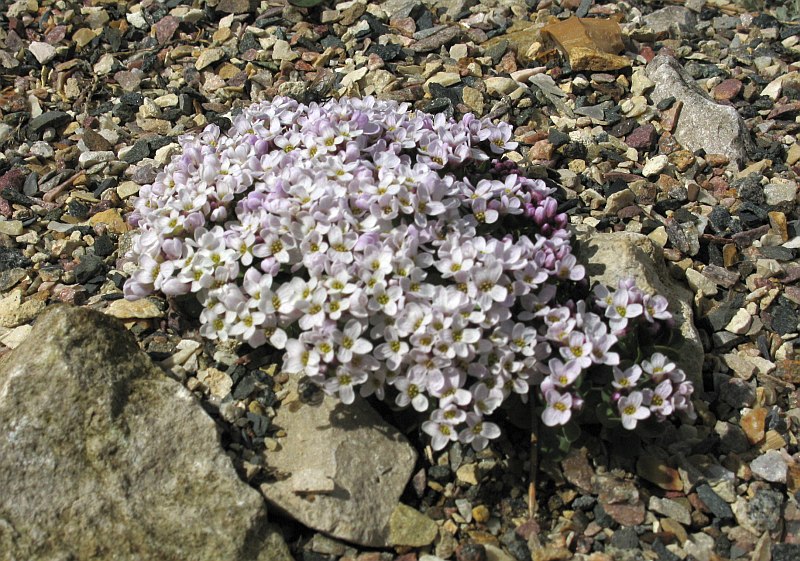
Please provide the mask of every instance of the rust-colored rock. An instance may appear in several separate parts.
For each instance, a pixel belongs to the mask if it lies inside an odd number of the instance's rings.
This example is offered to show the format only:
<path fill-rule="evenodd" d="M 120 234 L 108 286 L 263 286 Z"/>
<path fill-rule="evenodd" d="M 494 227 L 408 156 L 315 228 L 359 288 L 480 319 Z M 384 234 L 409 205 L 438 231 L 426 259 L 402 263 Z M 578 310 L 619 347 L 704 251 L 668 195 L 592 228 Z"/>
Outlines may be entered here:
<path fill-rule="evenodd" d="M 742 82 L 736 79 L 726 79 L 716 86 L 714 88 L 712 92 L 713 98 L 717 101 L 729 101 L 736 97 L 741 91 L 743 87 Z"/>
<path fill-rule="evenodd" d="M 631 61 L 626 57 L 617 55 L 624 50 L 620 28 L 616 21 L 604 19 L 586 18 L 578 18 L 574 16 L 566 20 L 554 22 L 545 26 L 541 31 L 541 36 L 544 41 L 552 44 L 566 55 L 573 70 L 578 71 L 611 71 L 631 67 Z"/>
<path fill-rule="evenodd" d="M 760 407 L 749 411 L 743 415 L 740 421 L 740 425 L 744 432 L 748 440 L 752 444 L 757 444 L 765 439 L 765 422 L 767 414 L 767 409 Z"/>

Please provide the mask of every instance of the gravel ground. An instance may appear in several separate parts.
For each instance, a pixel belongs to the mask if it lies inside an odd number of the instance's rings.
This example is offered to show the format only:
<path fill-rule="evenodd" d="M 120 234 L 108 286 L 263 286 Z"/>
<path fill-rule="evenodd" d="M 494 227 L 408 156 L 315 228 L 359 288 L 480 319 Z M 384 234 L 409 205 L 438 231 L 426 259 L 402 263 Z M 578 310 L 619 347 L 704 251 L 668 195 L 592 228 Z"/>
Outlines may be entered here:
<path fill-rule="evenodd" d="M 800 23 L 769 7 L 758 13 L 724 0 L 689 0 L 680 6 L 659 2 L 472 0 L 325 3 L 309 10 L 274 1 L 233 0 L 145 2 L 21 0 L 0 5 L 0 251 L 0 353 L 24 340 L 36 315 L 48 305 L 62 301 L 100 309 L 123 320 L 147 352 L 200 397 L 224 430 L 224 444 L 243 476 L 254 484 L 264 480 L 259 457 L 276 443 L 270 420 L 284 392 L 275 354 L 218 347 L 201 340 L 186 305 L 153 297 L 133 303 L 122 300 L 121 286 L 132 269 L 122 259 L 133 233 L 123 219 L 138 191 L 177 151 L 176 137 L 214 122 L 224 128 L 240 107 L 281 94 L 309 101 L 331 96 L 369 95 L 409 102 L 421 110 L 458 116 L 471 112 L 513 123 L 519 143 L 517 159 L 531 174 L 560 183 L 559 198 L 571 221 L 605 231 L 639 231 L 663 247 L 673 275 L 692 290 L 705 353 L 703 387 L 697 389 L 698 423 L 670 428 L 655 441 L 606 441 L 588 434 L 563 460 L 542 461 L 537 490 L 538 515 L 528 521 L 529 435 L 508 416 L 505 436 L 481 454 L 456 446 L 434 456 L 414 431 L 408 435 L 421 454 L 417 472 L 402 499 L 440 524 L 439 537 L 423 549 L 378 552 L 360 551 L 283 520 L 282 529 L 298 560 L 433 560 L 684 559 L 741 559 L 787 561 L 800 558 L 800 456 L 798 450 L 800 361 L 797 357 L 800 286 L 798 203 L 800 82 L 798 66 Z M 659 94 L 644 66 L 663 52 L 674 56 L 710 99 L 737 112 L 746 126 L 729 134 L 731 151 L 700 150 L 674 128 L 677 117 L 699 108 Z M 574 15 L 611 25 L 588 45 L 590 55 L 553 48 L 576 31 L 550 28 L 550 44 L 542 25 Z"/>

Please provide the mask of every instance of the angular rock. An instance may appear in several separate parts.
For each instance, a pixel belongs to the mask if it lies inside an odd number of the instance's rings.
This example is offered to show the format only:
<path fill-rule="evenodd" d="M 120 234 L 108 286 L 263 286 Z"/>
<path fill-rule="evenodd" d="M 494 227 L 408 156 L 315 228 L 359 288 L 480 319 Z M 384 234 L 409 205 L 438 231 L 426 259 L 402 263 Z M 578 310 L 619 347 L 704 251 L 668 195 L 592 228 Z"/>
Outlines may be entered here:
<path fill-rule="evenodd" d="M 56 56 L 56 48 L 47 43 L 38 41 L 32 41 L 29 46 L 29 50 L 40 64 L 45 64 L 51 61 Z"/>
<path fill-rule="evenodd" d="M 389 543 L 394 546 L 423 547 L 432 543 L 438 534 L 438 526 L 431 518 L 404 504 L 398 504 L 392 513 L 390 519 Z"/>
<path fill-rule="evenodd" d="M 56 305 L 39 318 L 28 340 L 9 354 L 0 368 L 0 425 L 6 429 L 0 443 L 0 550 L 11 559 L 112 559 L 119 560 L 160 559 L 291 561 L 286 544 L 267 523 L 265 506 L 258 493 L 239 480 L 229 459 L 220 446 L 214 422 L 181 385 L 167 378 L 138 347 L 134 338 L 115 320 L 88 309 Z"/>
<path fill-rule="evenodd" d="M 684 104 L 674 130 L 674 136 L 682 146 L 693 152 L 702 149 L 709 154 L 722 154 L 741 165 L 747 157 L 748 151 L 753 151 L 753 143 L 746 124 L 733 107 L 717 104 L 698 86 L 692 78 L 672 56 L 660 55 L 653 58 L 646 68 L 646 75 L 657 84 L 651 93 L 652 100 L 655 105 L 667 98 L 673 97 Z"/>
<path fill-rule="evenodd" d="M 50 127 L 55 128 L 59 128 L 69 123 L 73 119 L 68 113 L 60 111 L 48 111 L 32 119 L 29 124 L 29 129 L 35 133 Z"/>
<path fill-rule="evenodd" d="M 684 33 L 688 33 L 692 31 L 696 24 L 696 16 L 688 9 L 681 6 L 668 6 L 646 15 L 642 18 L 644 25 L 652 30 L 658 38 L 664 38 L 670 36 L 677 37 Z"/>
<path fill-rule="evenodd" d="M 616 55 L 624 49 L 619 24 L 612 20 L 608 20 L 592 18 L 578 18 L 573 16 L 566 20 L 553 22 L 542 28 L 541 33 L 542 39 L 555 45 L 567 56 L 571 67 L 575 71 L 608 71 L 617 70 L 631 66 L 631 61 L 626 57 Z"/>
<path fill-rule="evenodd" d="M 621 278 L 633 277 L 640 288 L 646 293 L 657 293 L 663 295 L 670 303 L 669 310 L 673 315 L 682 338 L 675 348 L 678 364 L 697 388 L 702 387 L 701 376 L 703 357 L 703 347 L 694 324 L 691 293 L 674 281 L 666 269 L 661 248 L 644 235 L 629 232 L 601 233 L 583 228 L 577 232 L 576 256 L 585 266 L 591 282 L 600 282 L 615 289 Z"/>
<path fill-rule="evenodd" d="M 396 429 L 386 424 L 368 404 L 358 398 L 352 405 L 344 405 L 335 397 L 325 396 L 318 406 L 300 402 L 297 392 L 297 378 L 291 378 L 289 383 L 290 393 L 278 410 L 273 424 L 286 430 L 287 436 L 279 440 L 280 448 L 265 455 L 267 469 L 289 476 L 261 486 L 262 493 L 273 506 L 305 525 L 339 539 L 371 547 L 386 547 L 390 545 L 390 519 L 398 504 L 398 500 L 410 477 L 416 460 L 416 452 Z"/>
<path fill-rule="evenodd" d="M 779 451 L 775 450 L 771 450 L 751 461 L 750 467 L 753 474 L 767 481 L 774 483 L 786 483 L 787 478 L 788 466 L 787 461 Z"/>

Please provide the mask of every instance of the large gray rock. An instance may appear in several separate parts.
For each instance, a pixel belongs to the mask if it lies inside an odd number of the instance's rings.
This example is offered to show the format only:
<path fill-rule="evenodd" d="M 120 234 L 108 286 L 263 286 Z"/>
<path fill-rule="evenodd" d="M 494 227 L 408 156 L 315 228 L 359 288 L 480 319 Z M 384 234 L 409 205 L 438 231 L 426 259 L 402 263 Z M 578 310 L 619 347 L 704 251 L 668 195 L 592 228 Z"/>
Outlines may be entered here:
<path fill-rule="evenodd" d="M 265 504 L 259 493 L 240 480 L 220 445 L 214 422 L 180 384 L 167 378 L 138 347 L 134 339 L 117 320 L 87 309 L 57 306 L 40 315 L 29 338 L 0 362 L 0 556 L 6 560 L 126 560 L 159 559 L 291 561 L 283 539 L 268 525 Z"/>
<path fill-rule="evenodd" d="M 299 400 L 296 376 L 289 380 L 290 393 L 278 411 L 272 424 L 285 430 L 286 437 L 279 439 L 279 449 L 265 453 L 266 465 L 277 476 L 277 481 L 262 485 L 261 490 L 271 505 L 307 526 L 339 539 L 371 547 L 386 547 L 392 545 L 390 521 L 415 464 L 416 452 L 399 432 L 388 424 L 364 401 L 357 397 L 352 405 L 344 405 L 336 397 L 326 396 L 316 406 Z"/>
<path fill-rule="evenodd" d="M 599 233 L 590 228 L 577 231 L 575 255 L 584 264 L 591 283 L 598 282 L 615 289 L 622 278 L 632 277 L 643 291 L 648 294 L 659 293 L 669 300 L 669 308 L 683 337 L 676 350 L 679 358 L 677 362 L 697 388 L 702 388 L 702 367 L 704 354 L 699 335 L 694 325 L 692 304 L 693 294 L 674 280 L 666 269 L 661 248 L 646 236 L 630 232 Z"/>
<path fill-rule="evenodd" d="M 646 75 L 656 84 L 650 96 L 654 105 L 671 96 L 683 103 L 676 125 L 674 136 L 682 146 L 691 151 L 702 149 L 709 154 L 723 154 L 738 165 L 742 164 L 753 147 L 749 132 L 744 121 L 733 107 L 717 104 L 700 88 L 675 58 L 667 55 L 660 55 L 653 58 L 645 69 Z"/>

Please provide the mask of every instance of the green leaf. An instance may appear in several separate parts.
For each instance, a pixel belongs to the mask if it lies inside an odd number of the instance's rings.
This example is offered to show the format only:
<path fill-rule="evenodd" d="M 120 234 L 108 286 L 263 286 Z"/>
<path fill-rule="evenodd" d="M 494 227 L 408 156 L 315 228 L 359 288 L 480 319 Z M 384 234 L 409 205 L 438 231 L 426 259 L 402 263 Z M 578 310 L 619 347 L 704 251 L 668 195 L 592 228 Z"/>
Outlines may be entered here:
<path fill-rule="evenodd" d="M 324 2 L 326 0 L 289 0 L 289 3 L 295 6 L 308 8 L 309 7 L 314 7 Z"/>

